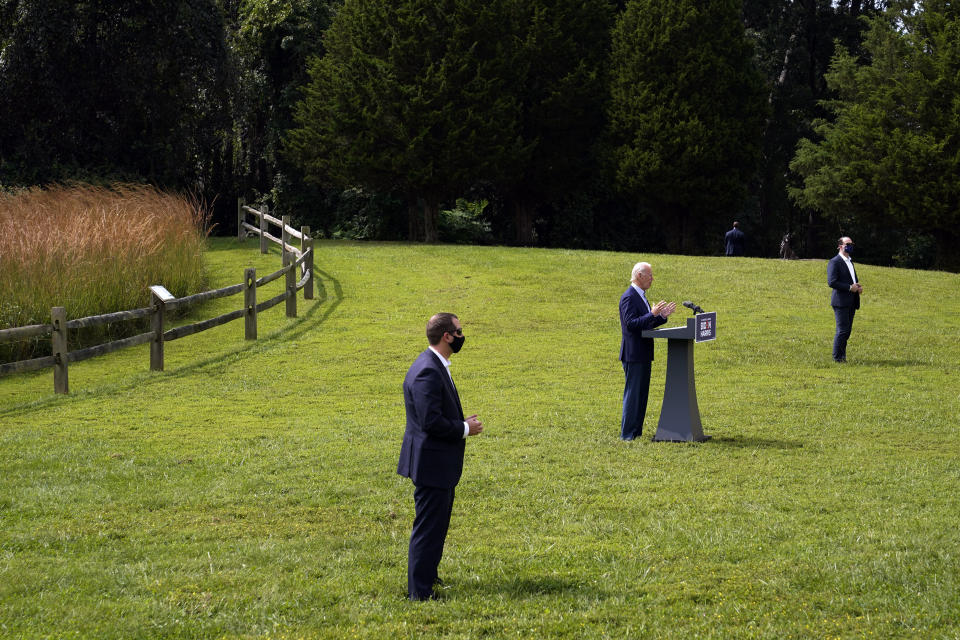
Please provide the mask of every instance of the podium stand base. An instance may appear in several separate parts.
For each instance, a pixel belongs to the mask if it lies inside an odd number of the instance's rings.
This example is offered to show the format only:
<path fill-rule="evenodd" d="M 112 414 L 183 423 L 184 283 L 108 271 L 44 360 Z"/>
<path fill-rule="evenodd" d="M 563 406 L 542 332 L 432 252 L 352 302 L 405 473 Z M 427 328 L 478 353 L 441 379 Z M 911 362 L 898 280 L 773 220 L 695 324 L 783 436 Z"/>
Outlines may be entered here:
<path fill-rule="evenodd" d="M 685 442 L 696 442 L 694 443 L 705 442 L 713 437 L 710 435 L 704 435 L 699 438 L 681 439 L 659 438 L 655 435 L 652 439 L 653 442 L 672 442 L 676 443 Z"/>

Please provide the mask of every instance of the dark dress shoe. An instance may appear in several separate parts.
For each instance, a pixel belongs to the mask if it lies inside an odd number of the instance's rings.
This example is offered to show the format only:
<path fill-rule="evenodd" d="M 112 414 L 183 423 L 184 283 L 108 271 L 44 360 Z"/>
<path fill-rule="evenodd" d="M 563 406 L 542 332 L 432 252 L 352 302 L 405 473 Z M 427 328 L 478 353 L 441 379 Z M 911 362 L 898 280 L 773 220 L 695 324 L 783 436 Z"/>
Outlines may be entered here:
<path fill-rule="evenodd" d="M 436 600 L 441 600 L 439 595 L 432 592 L 428 594 L 411 594 L 408 599 L 415 602 L 419 601 Z"/>

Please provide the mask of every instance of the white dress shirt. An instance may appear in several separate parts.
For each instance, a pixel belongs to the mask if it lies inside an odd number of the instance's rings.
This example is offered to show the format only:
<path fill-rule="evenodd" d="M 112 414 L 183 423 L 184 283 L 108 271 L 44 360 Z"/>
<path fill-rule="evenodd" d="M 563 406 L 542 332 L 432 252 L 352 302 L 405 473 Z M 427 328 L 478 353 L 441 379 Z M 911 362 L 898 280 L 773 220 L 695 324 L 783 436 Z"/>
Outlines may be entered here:
<path fill-rule="evenodd" d="M 444 366 L 448 376 L 455 390 L 457 389 L 453 381 L 450 371 L 450 361 L 437 351 L 433 346 L 429 346 L 429 348 L 440 360 Z M 469 424 L 465 421 L 463 422 L 464 428 L 463 439 L 467 438 L 469 434 Z"/>
<path fill-rule="evenodd" d="M 852 259 L 843 254 L 845 253 L 841 251 L 838 254 L 844 261 L 848 269 L 851 276 L 853 282 L 856 283 L 858 282 L 852 261 Z"/>

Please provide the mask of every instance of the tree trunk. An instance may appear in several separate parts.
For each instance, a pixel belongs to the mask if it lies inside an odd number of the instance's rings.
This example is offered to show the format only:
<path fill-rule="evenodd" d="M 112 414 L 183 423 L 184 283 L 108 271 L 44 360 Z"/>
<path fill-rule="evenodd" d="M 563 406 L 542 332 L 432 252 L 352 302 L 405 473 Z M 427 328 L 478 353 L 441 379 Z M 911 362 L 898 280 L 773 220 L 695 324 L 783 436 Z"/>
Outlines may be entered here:
<path fill-rule="evenodd" d="M 439 203 L 433 198 L 427 198 L 423 203 L 424 240 L 427 243 L 436 243 L 438 240 L 438 231 Z"/>
<path fill-rule="evenodd" d="M 410 241 L 414 242 L 418 242 L 423 240 L 425 236 L 423 221 L 423 216 L 421 202 L 415 198 L 408 201 L 408 236 Z"/>
<path fill-rule="evenodd" d="M 518 245 L 531 245 L 535 244 L 534 224 L 535 208 L 527 202 L 523 200 L 517 200 L 514 207 L 515 240 Z"/>

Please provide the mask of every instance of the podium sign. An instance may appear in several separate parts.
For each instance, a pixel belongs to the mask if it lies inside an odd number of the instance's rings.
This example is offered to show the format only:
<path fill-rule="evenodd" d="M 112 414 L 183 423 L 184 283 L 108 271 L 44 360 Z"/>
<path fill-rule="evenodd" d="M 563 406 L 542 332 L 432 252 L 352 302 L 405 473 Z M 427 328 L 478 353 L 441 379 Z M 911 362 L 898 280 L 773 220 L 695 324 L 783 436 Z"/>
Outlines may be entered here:
<path fill-rule="evenodd" d="M 704 342 L 716 339 L 716 312 L 708 312 L 695 315 L 696 325 L 695 342 Z"/>

